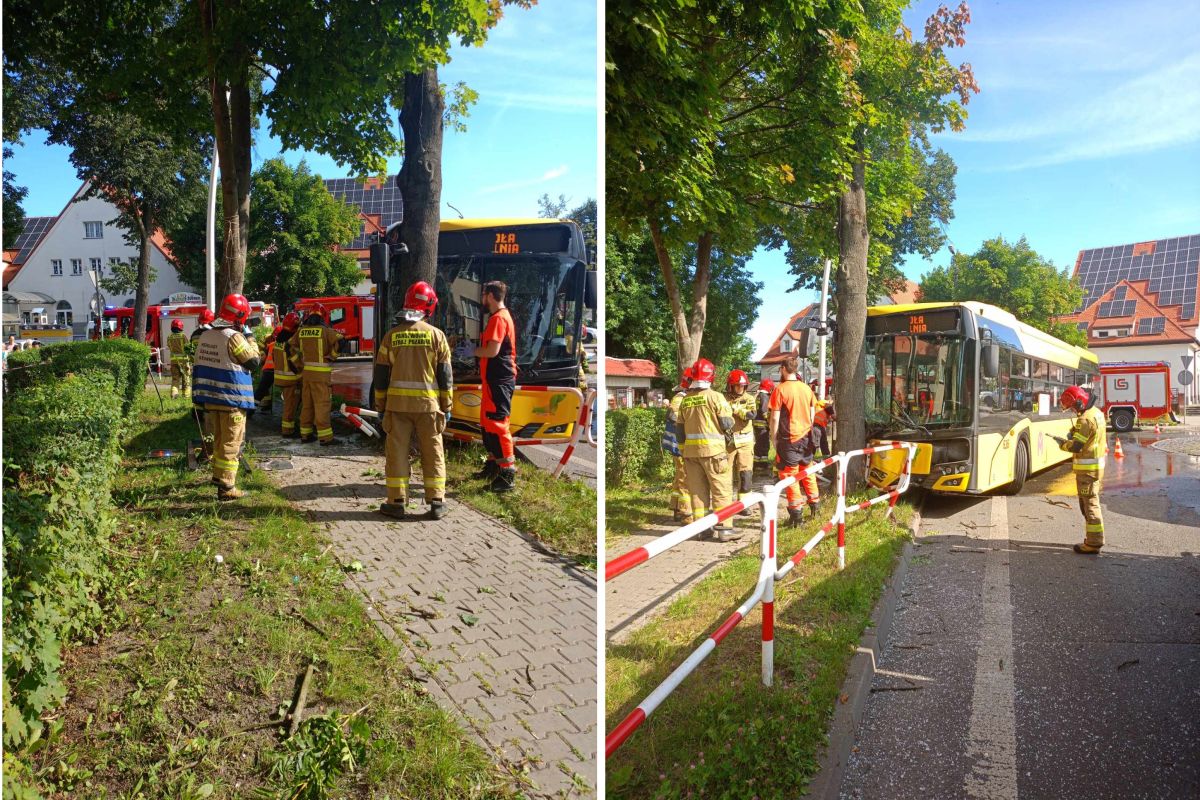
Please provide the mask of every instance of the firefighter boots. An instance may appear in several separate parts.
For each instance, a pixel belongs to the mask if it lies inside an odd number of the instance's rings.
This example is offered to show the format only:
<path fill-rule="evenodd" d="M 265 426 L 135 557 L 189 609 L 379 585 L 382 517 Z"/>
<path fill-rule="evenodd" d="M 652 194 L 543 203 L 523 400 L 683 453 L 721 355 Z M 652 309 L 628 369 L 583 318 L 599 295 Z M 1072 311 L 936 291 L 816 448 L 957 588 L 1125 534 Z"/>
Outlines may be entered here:
<path fill-rule="evenodd" d="M 403 519 L 406 515 L 406 510 L 404 502 L 395 502 L 397 503 L 387 502 L 381 503 L 379 510 L 383 515 L 398 519 Z"/>
<path fill-rule="evenodd" d="M 431 501 L 429 513 L 430 517 L 435 520 L 441 519 L 445 517 L 447 513 L 447 509 L 444 502 L 439 500 Z"/>
<path fill-rule="evenodd" d="M 515 487 L 516 470 L 513 468 L 500 468 L 496 477 L 489 486 L 490 490 L 496 493 L 505 493 L 513 491 Z"/>

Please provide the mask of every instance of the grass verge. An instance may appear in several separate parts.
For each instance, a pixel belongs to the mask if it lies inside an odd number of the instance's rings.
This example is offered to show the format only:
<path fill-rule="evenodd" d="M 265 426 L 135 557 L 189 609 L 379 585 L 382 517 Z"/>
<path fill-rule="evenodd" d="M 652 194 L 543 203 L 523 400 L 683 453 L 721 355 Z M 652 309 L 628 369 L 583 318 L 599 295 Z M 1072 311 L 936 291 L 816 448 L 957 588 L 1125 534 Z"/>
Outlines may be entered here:
<path fill-rule="evenodd" d="M 71 697 L 55 721 L 46 745 L 30 759 L 45 792 L 55 796 L 153 798 L 254 797 L 275 798 L 510 798 L 519 796 L 512 783 L 408 674 L 398 652 L 369 619 L 359 595 L 343 586 L 345 575 L 318 534 L 259 471 L 242 477 L 246 499 L 218 505 L 206 472 L 187 472 L 179 446 L 196 433 L 187 401 L 167 399 L 164 413 L 153 390 L 142 396 L 113 495 L 124 522 L 112 546 L 123 566 L 129 596 L 115 612 L 123 622 L 107 640 L 70 651 L 66 673 Z M 307 694 L 306 721 L 289 741 L 271 724 L 290 703 L 309 663 L 316 667 Z M 177 451 L 173 459 L 150 459 L 147 453 L 160 448 Z"/>
<path fill-rule="evenodd" d="M 488 490 L 485 481 L 472 477 L 483 465 L 485 452 L 481 445 L 448 443 L 446 454 L 449 489 L 455 498 L 494 518 L 505 521 L 593 571 L 596 565 L 596 521 L 597 491 L 583 482 L 553 477 L 549 473 L 530 464 L 520 464 L 515 491 L 499 495 Z"/>
<path fill-rule="evenodd" d="M 816 769 L 818 754 L 849 662 L 896 557 L 908 536 L 911 508 L 900 503 L 895 510 L 899 525 L 887 521 L 880 507 L 851 516 L 847 531 L 847 568 L 838 573 L 835 543 L 824 542 L 776 587 L 775 685 L 769 689 L 761 686 L 761 605 L 745 619 L 607 763 L 608 797 L 729 797 L 790 798 L 799 796 Z M 665 614 L 606 651 L 606 730 L 611 730 L 739 605 L 754 587 L 759 563 L 757 538 L 747 548 L 672 603 Z M 797 551 L 819 526 L 781 529 L 779 551 L 784 558 Z"/>

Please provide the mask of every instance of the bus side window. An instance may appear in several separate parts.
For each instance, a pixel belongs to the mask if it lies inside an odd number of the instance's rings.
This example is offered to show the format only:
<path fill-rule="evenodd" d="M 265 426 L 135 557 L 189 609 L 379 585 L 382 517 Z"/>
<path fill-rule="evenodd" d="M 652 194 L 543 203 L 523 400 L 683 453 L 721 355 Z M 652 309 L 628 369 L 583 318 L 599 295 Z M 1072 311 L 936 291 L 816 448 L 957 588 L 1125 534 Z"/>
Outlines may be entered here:
<path fill-rule="evenodd" d="M 1010 385 L 1010 365 L 1011 353 L 1007 348 L 1001 347 L 998 360 L 999 364 L 998 375 L 994 378 L 981 377 L 981 387 L 979 412 L 982 423 L 984 415 L 1004 415 L 1012 408 L 1012 395 Z"/>

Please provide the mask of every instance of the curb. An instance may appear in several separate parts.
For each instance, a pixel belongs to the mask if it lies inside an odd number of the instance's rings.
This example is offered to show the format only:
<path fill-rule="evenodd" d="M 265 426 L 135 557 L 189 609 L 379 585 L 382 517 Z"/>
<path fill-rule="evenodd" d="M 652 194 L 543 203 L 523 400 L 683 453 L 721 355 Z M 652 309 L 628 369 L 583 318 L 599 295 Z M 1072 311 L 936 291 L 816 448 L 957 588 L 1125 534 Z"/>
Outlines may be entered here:
<path fill-rule="evenodd" d="M 807 787 L 804 795 L 821 800 L 837 800 L 848 762 L 854 745 L 856 730 L 862 719 L 882 646 L 889 636 L 896 607 L 899 601 L 901 588 L 906 578 L 913 551 L 913 540 L 919 534 L 924 497 L 916 510 L 911 527 L 912 539 L 906 541 L 891 576 L 887 581 L 849 665 L 839 696 L 848 696 L 845 703 L 837 703 L 828 730 L 828 744 L 818 759 L 818 771 Z"/>

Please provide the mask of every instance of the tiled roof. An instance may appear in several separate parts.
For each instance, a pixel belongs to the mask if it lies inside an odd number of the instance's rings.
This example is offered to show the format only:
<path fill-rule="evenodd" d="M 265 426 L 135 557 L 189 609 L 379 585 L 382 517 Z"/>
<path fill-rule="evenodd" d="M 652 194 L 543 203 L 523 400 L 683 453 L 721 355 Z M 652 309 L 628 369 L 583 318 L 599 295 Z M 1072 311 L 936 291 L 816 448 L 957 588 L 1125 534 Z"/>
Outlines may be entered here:
<path fill-rule="evenodd" d="M 1060 322 L 1087 327 L 1089 347 L 1096 347 L 1169 343 L 1195 341 L 1195 325 L 1187 325 L 1179 320 L 1182 307 L 1164 308 L 1156 302 L 1156 296 L 1148 291 L 1149 280 L 1136 281 L 1121 280 L 1100 295 L 1081 312 L 1060 318 Z M 1102 338 L 1096 335 L 1099 329 L 1129 330 L 1129 334 L 1122 336 L 1110 335 Z"/>
<path fill-rule="evenodd" d="M 662 376 L 658 366 L 654 362 L 644 359 L 622 359 L 610 357 L 605 358 L 605 376 L 652 378 L 658 378 Z"/>
<path fill-rule="evenodd" d="M 1136 284 L 1170 317 L 1191 330 L 1197 327 L 1197 309 L 1200 304 L 1200 234 L 1145 242 L 1082 250 L 1077 257 L 1074 274 L 1086 294 L 1075 314 L 1079 314 L 1102 298 L 1122 280 Z"/>
<path fill-rule="evenodd" d="M 781 343 L 785 337 L 795 341 L 800 339 L 803 327 L 793 330 L 800 322 L 819 317 L 820 305 L 815 303 L 807 306 L 788 320 L 779 336 L 775 340 L 764 356 L 756 362 L 761 365 L 782 362 L 788 355 L 794 355 L 795 351 L 786 353 L 781 350 Z"/>
<path fill-rule="evenodd" d="M 376 233 L 382 234 L 392 224 L 401 220 L 403 216 L 403 200 L 396 182 L 397 176 L 388 176 L 384 179 L 370 178 L 363 183 L 353 178 L 326 179 L 325 184 L 329 192 L 336 197 L 358 207 L 363 224 L 360 234 L 350 242 L 342 245 L 343 250 L 367 250 L 375 238 Z"/>

